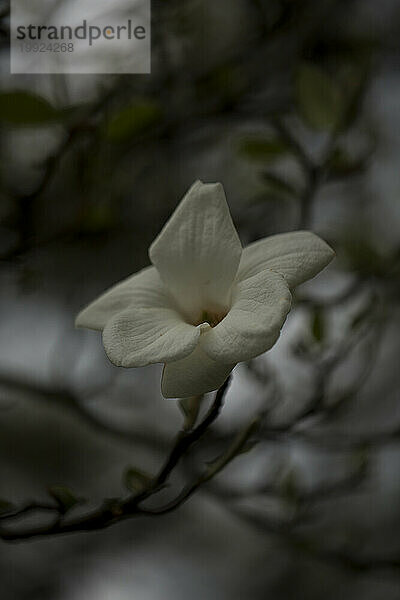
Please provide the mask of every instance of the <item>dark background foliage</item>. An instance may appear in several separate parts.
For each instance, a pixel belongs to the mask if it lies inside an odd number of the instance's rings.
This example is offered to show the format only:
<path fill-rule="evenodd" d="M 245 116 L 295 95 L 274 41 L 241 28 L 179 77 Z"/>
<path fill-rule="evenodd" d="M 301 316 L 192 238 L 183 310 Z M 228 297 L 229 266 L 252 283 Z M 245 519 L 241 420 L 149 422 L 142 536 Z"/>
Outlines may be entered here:
<path fill-rule="evenodd" d="M 160 518 L 139 517 L 99 532 L 50 537 L 17 544 L 0 542 L 0 591 L 2 599 L 121 600 L 283 598 L 399 598 L 400 557 L 399 400 L 399 209 L 400 91 L 399 62 L 400 6 L 396 0 L 222 0 L 152 1 L 152 76 L 9 76 L 8 7 L 1 2 L 0 181 L 0 511 L 4 515 L 33 501 L 84 499 L 74 511 L 123 494 L 128 466 L 155 473 L 183 420 L 176 402 L 161 399 L 159 366 L 129 371 L 114 368 L 105 358 L 99 334 L 74 330 L 75 312 L 108 286 L 148 264 L 147 247 L 193 180 L 222 181 L 243 243 L 278 232 L 308 227 L 332 244 L 338 257 L 320 277 L 297 290 L 295 306 L 276 347 L 264 357 L 236 368 L 223 413 L 201 444 L 175 472 L 167 495 L 194 478 L 205 462 L 215 458 L 254 415 L 264 414 L 255 448 L 237 458 L 179 509 Z M 13 527 L 46 521 L 46 514 L 28 515 Z"/>

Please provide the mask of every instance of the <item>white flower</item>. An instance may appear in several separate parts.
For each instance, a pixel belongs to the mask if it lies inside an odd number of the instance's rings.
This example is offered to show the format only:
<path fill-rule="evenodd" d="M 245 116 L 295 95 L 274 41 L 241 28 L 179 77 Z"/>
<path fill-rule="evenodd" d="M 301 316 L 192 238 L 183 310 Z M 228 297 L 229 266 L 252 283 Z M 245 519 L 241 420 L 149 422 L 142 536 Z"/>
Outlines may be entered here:
<path fill-rule="evenodd" d="M 110 361 L 120 367 L 138 367 L 153 363 L 165 363 L 162 380 L 162 392 L 165 397 L 184 397 L 206 393 L 220 387 L 236 364 L 257 356 L 271 348 L 277 340 L 291 305 L 291 288 L 313 277 L 331 261 L 335 252 L 312 232 L 300 231 L 276 235 L 255 242 L 243 249 L 231 218 L 222 184 L 204 184 L 198 181 L 190 189 L 149 249 L 150 259 L 153 265 L 126 279 L 109 290 L 83 310 L 76 319 L 76 326 L 103 331 L 103 344 Z"/>

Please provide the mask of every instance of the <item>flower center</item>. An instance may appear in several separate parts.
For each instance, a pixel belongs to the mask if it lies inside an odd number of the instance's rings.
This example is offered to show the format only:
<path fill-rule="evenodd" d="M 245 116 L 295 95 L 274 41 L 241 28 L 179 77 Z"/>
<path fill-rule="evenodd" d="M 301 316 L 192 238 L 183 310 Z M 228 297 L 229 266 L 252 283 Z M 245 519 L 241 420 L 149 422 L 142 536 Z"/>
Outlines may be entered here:
<path fill-rule="evenodd" d="M 193 324 L 197 326 L 207 322 L 211 327 L 214 327 L 220 323 L 225 317 L 227 313 L 226 311 L 217 311 L 203 310 L 199 319 Z"/>

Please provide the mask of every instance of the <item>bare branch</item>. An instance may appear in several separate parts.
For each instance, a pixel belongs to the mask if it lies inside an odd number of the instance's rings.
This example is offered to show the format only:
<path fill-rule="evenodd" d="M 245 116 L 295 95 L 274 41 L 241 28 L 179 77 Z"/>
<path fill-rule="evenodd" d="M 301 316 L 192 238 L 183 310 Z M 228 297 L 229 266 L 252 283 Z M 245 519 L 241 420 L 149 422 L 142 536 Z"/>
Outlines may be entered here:
<path fill-rule="evenodd" d="M 162 488 L 177 465 L 190 448 L 203 436 L 218 416 L 222 407 L 225 394 L 229 384 L 230 378 L 228 378 L 218 391 L 208 412 L 198 426 L 190 430 L 181 430 L 165 462 L 156 476 L 145 490 L 126 499 L 121 499 L 106 500 L 98 509 L 69 521 L 63 519 L 61 513 L 52 523 L 37 527 L 16 529 L 0 527 L 0 537 L 6 541 L 15 541 L 80 531 L 91 531 L 105 528 L 122 520 L 146 513 L 140 506 L 143 501 L 155 494 Z M 14 515 L 17 520 L 27 512 L 20 508 Z M 32 506 L 32 510 L 42 510 L 42 506 L 37 504 Z"/>

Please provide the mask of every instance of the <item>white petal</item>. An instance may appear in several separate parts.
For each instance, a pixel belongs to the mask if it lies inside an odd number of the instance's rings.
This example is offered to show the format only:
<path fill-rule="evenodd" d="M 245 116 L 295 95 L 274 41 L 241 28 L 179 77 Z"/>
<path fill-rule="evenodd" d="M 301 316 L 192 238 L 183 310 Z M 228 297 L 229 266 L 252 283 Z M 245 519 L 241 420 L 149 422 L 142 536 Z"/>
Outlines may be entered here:
<path fill-rule="evenodd" d="M 150 259 L 159 272 L 164 283 L 186 313 L 194 321 L 201 317 L 202 311 L 214 312 L 226 307 L 229 301 L 230 288 L 237 272 L 242 250 L 241 244 L 231 218 L 222 185 L 197 182 L 193 185 L 151 246 L 149 252 Z"/>
<path fill-rule="evenodd" d="M 132 305 L 138 308 L 151 307 L 173 307 L 171 300 L 161 280 L 157 271 L 154 267 L 149 267 L 131 276 L 108 290 L 79 313 L 75 323 L 77 327 L 84 327 L 97 330 L 102 330 L 110 319 L 117 314 Z"/>
<path fill-rule="evenodd" d="M 199 343 L 194 351 L 184 359 L 169 363 L 164 366 L 161 388 L 165 398 L 177 398 L 203 394 L 217 389 L 224 383 L 235 364 L 228 365 L 221 362 L 212 360 L 202 349 L 201 343 Z"/>
<path fill-rule="evenodd" d="M 311 232 L 305 231 L 297 231 L 272 236 L 255 242 L 246 247 L 243 252 L 237 278 L 239 280 L 244 280 L 265 269 L 270 269 L 282 275 L 286 280 L 291 288 L 313 277 L 325 267 L 334 258 L 334 251 L 320 238 Z"/>
<path fill-rule="evenodd" d="M 200 329 L 184 322 L 181 317 L 176 311 L 166 308 L 141 308 L 131 307 L 113 317 L 106 325 L 103 331 L 103 343 L 108 357 L 116 366 L 131 367 L 136 367 L 154 363 L 178 360 L 188 355 L 195 347 L 200 335 Z"/>
<path fill-rule="evenodd" d="M 232 306 L 226 317 L 215 327 L 202 335 L 203 349 L 212 359 L 235 363 L 253 358 L 271 348 L 277 340 L 291 305 L 291 295 L 287 284 L 281 276 L 271 271 L 265 270 L 250 278 L 238 283 L 233 291 Z"/>

